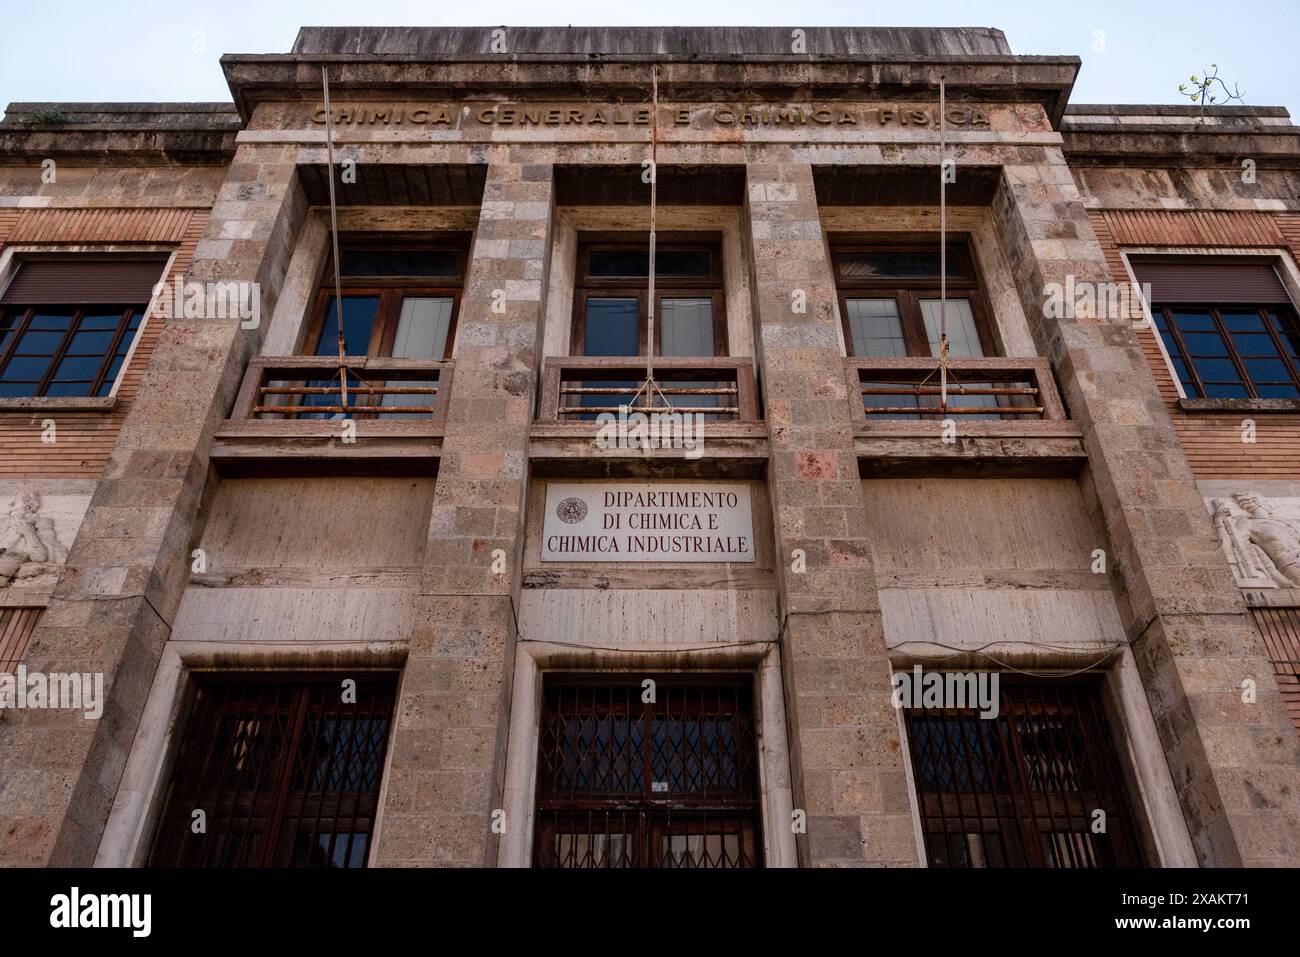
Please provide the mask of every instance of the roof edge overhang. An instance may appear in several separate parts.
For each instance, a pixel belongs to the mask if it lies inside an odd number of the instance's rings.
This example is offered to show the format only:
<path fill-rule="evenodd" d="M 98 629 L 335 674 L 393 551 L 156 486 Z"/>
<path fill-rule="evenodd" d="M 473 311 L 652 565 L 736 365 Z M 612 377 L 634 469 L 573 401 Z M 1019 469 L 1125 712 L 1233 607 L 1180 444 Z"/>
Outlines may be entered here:
<path fill-rule="evenodd" d="M 1300 169 L 1300 127 L 1291 124 L 1288 109 L 1276 106 L 1214 106 L 1205 108 L 1203 121 L 1199 107 L 1180 105 L 1094 104 L 1071 104 L 1061 127 L 1064 152 L 1069 162 L 1076 165 L 1175 168 L 1216 167 L 1240 169 L 1242 161 L 1250 158 L 1259 168 Z"/>
<path fill-rule="evenodd" d="M 415 55 L 225 55 L 220 60 L 237 109 L 246 123 L 261 102 L 318 101 L 321 95 L 321 65 L 329 66 L 332 97 L 418 97 L 506 99 L 597 99 L 636 103 L 650 100 L 650 68 L 658 63 L 660 98 L 677 102 L 745 102 L 882 98 L 937 100 L 940 76 L 952 101 L 1040 104 L 1058 129 L 1082 61 L 1072 56 L 951 55 L 947 56 L 882 55 L 873 57 L 744 55 L 663 59 L 654 55 L 623 55 L 607 58 L 578 55 L 467 55 L 433 60 Z"/>
<path fill-rule="evenodd" d="M 216 164 L 228 162 L 235 152 L 235 137 L 243 124 L 232 103 L 165 103 L 10 102 L 0 123 L 0 161 L 8 165 L 25 164 L 50 158 L 96 160 L 108 159 L 128 166 L 157 163 Z"/>

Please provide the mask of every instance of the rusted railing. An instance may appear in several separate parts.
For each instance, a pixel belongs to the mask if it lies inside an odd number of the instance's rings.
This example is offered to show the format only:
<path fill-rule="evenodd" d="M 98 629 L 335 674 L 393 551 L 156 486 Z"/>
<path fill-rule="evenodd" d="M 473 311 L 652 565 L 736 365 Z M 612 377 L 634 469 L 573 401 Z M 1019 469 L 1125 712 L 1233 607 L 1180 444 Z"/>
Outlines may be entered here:
<path fill-rule="evenodd" d="M 759 420 L 752 358 L 655 358 L 654 370 L 657 387 L 652 396 L 644 386 L 646 372 L 644 360 L 631 357 L 564 357 L 544 360 L 539 420 L 573 422 L 593 418 L 602 413 L 618 414 L 625 407 L 632 411 L 665 411 L 704 414 L 712 420 L 750 422 Z"/>
<path fill-rule="evenodd" d="M 943 400 L 937 361 L 930 358 L 852 358 L 846 360 L 850 389 L 868 421 L 899 420 L 961 416 L 963 420 L 1062 420 L 1067 418 L 1053 381 L 1049 363 L 1042 358 L 962 358 L 949 360 L 946 405 Z"/>
<path fill-rule="evenodd" d="M 250 361 L 230 418 L 235 419 L 285 419 L 298 421 L 347 418 L 441 421 L 445 417 L 446 397 L 451 382 L 451 364 L 419 359 L 350 357 L 346 361 L 347 386 L 344 400 L 343 369 L 335 357 L 258 357 Z"/>

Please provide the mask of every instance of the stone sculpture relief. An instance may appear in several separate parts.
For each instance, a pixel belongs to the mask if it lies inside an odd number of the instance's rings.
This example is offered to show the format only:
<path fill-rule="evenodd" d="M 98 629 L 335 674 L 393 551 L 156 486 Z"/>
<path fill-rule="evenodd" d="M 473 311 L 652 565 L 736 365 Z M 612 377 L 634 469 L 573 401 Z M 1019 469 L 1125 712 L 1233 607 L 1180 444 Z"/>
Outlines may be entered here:
<path fill-rule="evenodd" d="M 1250 493 L 1238 493 L 1229 498 L 1213 498 L 1210 503 L 1214 524 L 1239 585 L 1248 588 L 1300 588 L 1300 500 L 1277 500 Z"/>
<path fill-rule="evenodd" d="M 48 516 L 41 513 L 41 500 L 36 493 L 28 491 L 21 494 L 12 504 L 6 515 L 0 517 L 0 588 L 19 582 L 26 584 L 42 584 L 45 580 L 53 581 L 59 568 L 67 559 L 67 548 L 60 543 L 53 520 Z"/>

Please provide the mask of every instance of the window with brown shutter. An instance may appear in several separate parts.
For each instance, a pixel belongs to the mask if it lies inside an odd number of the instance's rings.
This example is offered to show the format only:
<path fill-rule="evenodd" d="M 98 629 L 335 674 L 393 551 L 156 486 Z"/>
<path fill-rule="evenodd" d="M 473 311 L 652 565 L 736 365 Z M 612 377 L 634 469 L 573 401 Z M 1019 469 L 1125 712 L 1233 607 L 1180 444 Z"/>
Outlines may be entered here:
<path fill-rule="evenodd" d="M 1300 399 L 1300 323 L 1273 265 L 1266 262 L 1177 262 L 1166 260 L 1134 260 L 1133 270 L 1139 284 L 1149 285 L 1152 316 L 1186 395 L 1190 398 Z"/>
<path fill-rule="evenodd" d="M 142 322 L 155 285 L 160 280 L 165 264 L 163 259 L 92 260 L 66 258 L 23 261 L 0 301 L 0 397 L 85 397 L 109 395 Z"/>

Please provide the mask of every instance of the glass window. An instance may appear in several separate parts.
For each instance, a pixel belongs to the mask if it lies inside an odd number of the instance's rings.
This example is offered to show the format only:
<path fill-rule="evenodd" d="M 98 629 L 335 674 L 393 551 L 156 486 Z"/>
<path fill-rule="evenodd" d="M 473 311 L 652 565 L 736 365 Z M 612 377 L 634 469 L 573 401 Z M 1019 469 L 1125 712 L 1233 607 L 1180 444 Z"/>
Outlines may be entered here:
<path fill-rule="evenodd" d="M 1300 399 L 1300 365 L 1297 361 L 1296 343 L 1300 337 L 1293 310 L 1286 306 L 1246 307 L 1192 306 L 1173 307 L 1156 304 L 1152 306 L 1153 321 L 1188 398 L 1231 398 Z"/>
<path fill-rule="evenodd" d="M 0 397 L 36 397 L 41 396 L 84 397 L 109 395 L 140 325 L 147 305 L 121 306 L 31 306 L 7 303 L 0 307 Z"/>
<path fill-rule="evenodd" d="M 908 352 L 896 301 L 892 298 L 884 299 L 864 299 L 854 298 L 846 300 L 847 314 L 851 335 L 853 354 L 859 356 L 874 356 L 897 357 L 906 356 Z"/>

